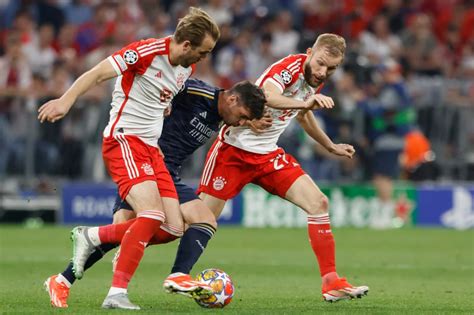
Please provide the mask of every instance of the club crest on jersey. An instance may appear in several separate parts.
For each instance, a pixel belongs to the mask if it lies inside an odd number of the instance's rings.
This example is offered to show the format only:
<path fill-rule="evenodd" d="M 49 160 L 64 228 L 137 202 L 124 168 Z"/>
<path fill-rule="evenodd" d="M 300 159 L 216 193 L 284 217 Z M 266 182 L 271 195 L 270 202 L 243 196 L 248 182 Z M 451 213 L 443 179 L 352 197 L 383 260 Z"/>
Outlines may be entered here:
<path fill-rule="evenodd" d="M 285 84 L 289 84 L 292 80 L 292 76 L 291 72 L 286 69 L 285 69 L 280 72 L 280 75 L 282 79 Z"/>
<path fill-rule="evenodd" d="M 213 179 L 213 188 L 218 191 L 222 190 L 227 182 L 224 177 L 219 176 Z"/>
<path fill-rule="evenodd" d="M 136 63 L 138 60 L 138 54 L 136 51 L 132 50 L 128 50 L 124 52 L 123 58 L 126 63 L 131 65 Z"/>
<path fill-rule="evenodd" d="M 145 164 L 142 164 L 141 168 L 147 176 L 148 175 L 154 175 L 154 171 L 152 167 L 152 166 L 147 163 L 143 163 Z"/>

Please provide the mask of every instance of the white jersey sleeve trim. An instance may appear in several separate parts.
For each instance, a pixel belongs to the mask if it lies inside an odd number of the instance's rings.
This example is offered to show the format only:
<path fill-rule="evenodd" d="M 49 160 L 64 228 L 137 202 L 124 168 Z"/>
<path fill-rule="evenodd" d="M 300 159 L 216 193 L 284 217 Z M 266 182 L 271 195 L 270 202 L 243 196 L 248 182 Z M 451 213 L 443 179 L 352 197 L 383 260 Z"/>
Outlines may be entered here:
<path fill-rule="evenodd" d="M 117 74 L 117 75 L 121 75 L 122 73 L 117 63 L 114 59 L 113 56 L 110 56 L 106 59 L 110 62 Z"/>

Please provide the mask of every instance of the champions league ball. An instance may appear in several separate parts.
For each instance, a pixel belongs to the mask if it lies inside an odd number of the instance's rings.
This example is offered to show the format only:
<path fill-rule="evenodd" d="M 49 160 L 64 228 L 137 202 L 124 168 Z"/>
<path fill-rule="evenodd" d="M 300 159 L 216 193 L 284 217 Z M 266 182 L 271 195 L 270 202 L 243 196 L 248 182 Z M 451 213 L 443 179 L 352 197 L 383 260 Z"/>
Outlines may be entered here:
<path fill-rule="evenodd" d="M 197 300 L 196 301 L 199 305 L 205 308 L 222 308 L 230 303 L 234 294 L 234 286 L 230 277 L 224 271 L 217 269 L 206 269 L 200 273 L 196 276 L 196 280 L 203 282 L 209 285 L 213 288 L 214 293 L 210 296 L 208 298 Z"/>

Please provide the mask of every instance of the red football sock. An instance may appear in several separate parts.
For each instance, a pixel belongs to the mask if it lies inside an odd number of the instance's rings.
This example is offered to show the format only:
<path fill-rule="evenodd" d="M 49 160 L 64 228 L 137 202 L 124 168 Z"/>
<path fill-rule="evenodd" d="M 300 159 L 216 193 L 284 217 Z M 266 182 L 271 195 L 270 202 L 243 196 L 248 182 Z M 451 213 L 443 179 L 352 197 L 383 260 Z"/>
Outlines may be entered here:
<path fill-rule="evenodd" d="M 152 245 L 161 244 L 165 244 L 173 241 L 179 238 L 183 235 L 183 232 L 178 229 L 175 227 L 166 223 L 163 223 L 150 240 L 149 244 Z"/>
<path fill-rule="evenodd" d="M 137 268 L 142 257 L 145 249 L 149 241 L 159 228 L 161 224 L 164 220 L 164 216 L 163 212 L 154 210 L 146 210 L 148 211 L 141 212 L 125 234 L 121 243 L 121 252 L 118 259 L 116 268 L 113 276 L 112 287 L 123 288 L 127 288 L 129 282 Z"/>
<path fill-rule="evenodd" d="M 133 219 L 122 223 L 116 224 L 111 224 L 99 227 L 99 237 L 102 244 L 108 243 L 113 244 L 120 244 L 125 233 L 136 220 L 137 219 Z"/>
<path fill-rule="evenodd" d="M 99 237 L 102 244 L 120 244 L 125 233 L 128 229 L 136 220 L 136 218 L 122 223 L 116 224 L 112 224 L 104 226 L 99 227 Z M 160 227 L 149 241 L 149 245 L 163 244 L 171 242 L 182 236 L 183 232 L 176 228 L 168 224 L 164 223 Z"/>
<path fill-rule="evenodd" d="M 310 243 L 319 263 L 320 273 L 322 277 L 329 273 L 336 272 L 335 261 L 335 244 L 333 235 L 331 230 L 329 217 L 328 213 L 323 215 L 308 215 L 308 231 Z"/>

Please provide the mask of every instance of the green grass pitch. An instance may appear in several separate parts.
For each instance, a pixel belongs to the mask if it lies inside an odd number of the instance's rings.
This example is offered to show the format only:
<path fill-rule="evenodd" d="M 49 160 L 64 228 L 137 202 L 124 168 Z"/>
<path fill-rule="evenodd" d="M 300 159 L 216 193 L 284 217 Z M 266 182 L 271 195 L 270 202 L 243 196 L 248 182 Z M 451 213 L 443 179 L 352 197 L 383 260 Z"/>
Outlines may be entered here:
<path fill-rule="evenodd" d="M 222 310 L 209 310 L 201 308 L 193 301 L 183 296 L 166 294 L 161 287 L 174 259 L 177 242 L 170 244 L 148 248 L 129 289 L 131 300 L 142 307 L 141 313 L 168 314 L 377 314 L 474 314 L 474 231 L 457 231 L 441 229 L 407 229 L 383 231 L 348 229 L 335 229 L 337 253 L 338 272 L 355 284 L 364 284 L 370 287 L 369 295 L 361 299 L 330 304 L 323 302 L 320 293 L 320 281 L 316 261 L 310 248 L 305 229 L 247 229 L 235 227 L 222 227 L 208 246 L 208 250 L 193 270 L 193 274 L 210 267 L 220 268 L 230 274 L 236 287 L 234 299 L 230 305 Z M 125 314 L 125 311 L 106 311 L 99 308 L 111 282 L 111 253 L 86 273 L 83 279 L 77 282 L 72 289 L 67 310 L 51 309 L 49 299 L 42 285 L 47 277 L 63 270 L 70 256 L 69 228 L 48 226 L 38 229 L 28 229 L 12 226 L 0 226 L 0 313 L 59 313 L 82 314 L 106 313 Z"/>

